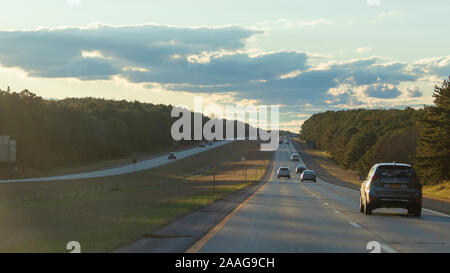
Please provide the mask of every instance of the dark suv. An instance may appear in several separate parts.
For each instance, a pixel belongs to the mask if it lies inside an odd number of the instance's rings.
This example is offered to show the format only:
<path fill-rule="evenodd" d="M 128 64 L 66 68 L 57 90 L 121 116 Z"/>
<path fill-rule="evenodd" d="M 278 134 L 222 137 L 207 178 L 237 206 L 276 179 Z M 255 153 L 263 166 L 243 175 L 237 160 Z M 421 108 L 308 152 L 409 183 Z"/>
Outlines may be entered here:
<path fill-rule="evenodd" d="M 417 216 L 421 216 L 422 206 L 422 187 L 412 166 L 408 164 L 390 163 L 380 163 L 373 166 L 369 172 L 365 181 L 362 183 L 360 191 L 360 211 L 370 216 L 375 208 L 402 208 L 407 209 L 408 213 Z"/>

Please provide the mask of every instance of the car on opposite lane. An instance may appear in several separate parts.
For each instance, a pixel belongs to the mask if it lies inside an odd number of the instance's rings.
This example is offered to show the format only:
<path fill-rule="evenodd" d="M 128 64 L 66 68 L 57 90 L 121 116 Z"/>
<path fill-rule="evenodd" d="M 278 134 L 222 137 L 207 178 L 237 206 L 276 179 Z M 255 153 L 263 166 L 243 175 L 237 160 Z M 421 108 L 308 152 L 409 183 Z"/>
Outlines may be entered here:
<path fill-rule="evenodd" d="M 279 169 L 277 171 L 277 176 L 278 178 L 283 177 L 287 177 L 289 180 L 291 177 L 291 173 L 289 168 L 287 167 L 279 167 Z"/>
<path fill-rule="evenodd" d="M 314 171 L 315 170 L 311 170 L 307 169 L 308 170 L 304 170 L 301 175 L 300 180 L 302 182 L 304 182 L 306 180 L 310 180 L 314 182 L 315 184 L 316 180 L 316 175 Z"/>
<path fill-rule="evenodd" d="M 169 160 L 174 159 L 176 159 L 176 153 L 175 152 L 171 152 L 170 154 L 169 152 L 168 158 Z"/>
<path fill-rule="evenodd" d="M 402 208 L 407 209 L 408 214 L 412 214 L 417 217 L 421 216 L 422 206 L 422 186 L 412 166 L 408 164 L 403 164 L 402 163 L 379 163 L 372 166 L 366 178 L 363 182 L 360 189 L 360 211 L 367 215 L 371 215 L 373 210 L 379 208 Z"/>
<path fill-rule="evenodd" d="M 199 147 L 205 147 L 206 146 L 204 142 L 200 142 L 199 145 Z"/>

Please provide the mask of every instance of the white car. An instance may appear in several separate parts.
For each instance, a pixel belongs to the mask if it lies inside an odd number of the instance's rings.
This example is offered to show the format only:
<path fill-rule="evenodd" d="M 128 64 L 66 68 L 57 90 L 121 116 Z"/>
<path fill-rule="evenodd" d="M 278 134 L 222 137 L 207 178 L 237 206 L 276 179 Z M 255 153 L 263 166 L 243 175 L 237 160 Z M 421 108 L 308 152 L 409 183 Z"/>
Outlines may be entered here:
<path fill-rule="evenodd" d="M 277 171 L 277 176 L 278 178 L 282 177 L 286 177 L 290 179 L 291 177 L 291 173 L 289 168 L 287 167 L 279 167 L 279 169 Z"/>
<path fill-rule="evenodd" d="M 315 184 L 316 180 L 316 176 L 315 171 L 307 169 L 309 170 L 304 170 L 301 175 L 300 180 L 302 182 L 306 180 L 310 180 L 314 182 Z"/>
<path fill-rule="evenodd" d="M 299 161 L 300 159 L 300 158 L 299 154 L 292 154 L 291 159 L 291 161 Z"/>

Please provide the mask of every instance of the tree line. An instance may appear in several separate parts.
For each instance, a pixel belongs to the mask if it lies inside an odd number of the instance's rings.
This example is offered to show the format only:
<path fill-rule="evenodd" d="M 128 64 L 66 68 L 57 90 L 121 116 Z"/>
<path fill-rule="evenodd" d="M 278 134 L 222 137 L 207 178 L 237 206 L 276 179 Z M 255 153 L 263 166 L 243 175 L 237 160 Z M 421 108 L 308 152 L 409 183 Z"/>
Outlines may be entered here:
<path fill-rule="evenodd" d="M 373 164 L 381 162 L 399 162 L 413 164 L 424 184 L 435 184 L 450 180 L 449 168 L 450 164 L 450 77 L 439 86 L 435 86 L 434 95 L 434 105 L 426 106 L 417 110 L 411 108 L 386 110 L 382 109 L 368 110 L 362 109 L 338 111 L 329 111 L 312 115 L 301 127 L 300 135 L 303 140 L 313 143 L 319 149 L 327 151 L 341 166 L 347 169 L 357 170 L 361 174 L 366 174 Z"/>
<path fill-rule="evenodd" d="M 8 89 L 4 91 L 0 90 L 0 135 L 8 135 L 17 141 L 17 166 L 22 167 L 36 169 L 44 171 L 60 167 L 87 164 L 104 160 L 125 158 L 134 152 L 147 153 L 163 148 L 179 145 L 193 144 L 199 141 L 182 140 L 175 144 L 171 136 L 171 126 L 178 118 L 171 118 L 172 105 L 144 103 L 136 101 L 132 102 L 124 100 L 111 100 L 95 98 L 68 98 L 60 100 L 54 100 L 44 99 L 29 91 L 13 92 Z M 205 124 L 210 118 L 203 116 L 201 123 Z M 198 113 L 191 112 L 191 122 Z M 248 123 L 244 128 L 248 132 Z M 235 129 L 239 122 L 235 121 Z M 226 131 L 224 122 L 224 136 Z"/>

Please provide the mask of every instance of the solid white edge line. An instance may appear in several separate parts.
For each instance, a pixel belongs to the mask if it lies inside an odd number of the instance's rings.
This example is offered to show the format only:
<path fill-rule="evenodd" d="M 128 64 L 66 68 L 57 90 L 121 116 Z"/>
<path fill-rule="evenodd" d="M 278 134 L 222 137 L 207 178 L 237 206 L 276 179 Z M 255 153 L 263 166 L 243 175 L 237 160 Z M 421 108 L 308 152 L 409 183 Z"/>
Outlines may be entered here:
<path fill-rule="evenodd" d="M 436 212 L 436 211 L 424 208 L 422 209 L 424 210 L 435 214 L 446 217 L 450 217 L 450 215 L 444 214 L 445 213 Z"/>
<path fill-rule="evenodd" d="M 397 251 L 385 244 L 381 244 L 381 248 L 386 252 L 389 253 L 398 253 Z"/>

